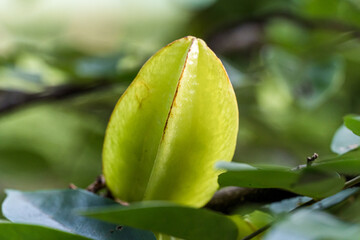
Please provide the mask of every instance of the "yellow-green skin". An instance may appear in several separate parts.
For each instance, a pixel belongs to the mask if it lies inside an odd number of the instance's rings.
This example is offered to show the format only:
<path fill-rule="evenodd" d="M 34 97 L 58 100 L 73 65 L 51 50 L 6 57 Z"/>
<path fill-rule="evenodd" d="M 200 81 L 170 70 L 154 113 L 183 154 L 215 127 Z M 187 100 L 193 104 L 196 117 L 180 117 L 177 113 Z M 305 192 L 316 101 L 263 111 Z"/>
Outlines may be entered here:
<path fill-rule="evenodd" d="M 103 171 L 107 185 L 115 197 L 128 202 L 148 200 L 166 200 L 186 205 L 197 207 L 203 206 L 212 196 L 218 187 L 217 180 L 219 172 L 214 167 L 215 162 L 220 160 L 231 161 L 235 148 L 238 129 L 238 111 L 236 98 L 231 83 L 221 62 L 202 40 L 192 37 L 185 37 L 174 42 L 163 48 L 146 62 L 135 79 L 119 100 L 113 112 L 107 128 L 103 151 Z"/>

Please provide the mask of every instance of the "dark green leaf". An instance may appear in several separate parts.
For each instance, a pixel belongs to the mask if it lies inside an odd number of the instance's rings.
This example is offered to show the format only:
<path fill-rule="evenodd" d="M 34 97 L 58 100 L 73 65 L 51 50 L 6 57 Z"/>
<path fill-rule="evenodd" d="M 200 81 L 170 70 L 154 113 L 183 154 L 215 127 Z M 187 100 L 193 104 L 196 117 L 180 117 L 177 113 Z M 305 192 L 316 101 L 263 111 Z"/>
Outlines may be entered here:
<path fill-rule="evenodd" d="M 313 198 L 318 199 L 325 197 L 330 196 L 340 191 L 344 186 L 345 182 L 344 178 L 340 177 L 340 175 L 335 172 L 331 172 L 323 171 L 312 168 L 304 168 L 300 173 L 299 177 L 296 182 L 297 183 L 292 184 L 288 190 L 302 195 L 309 196 Z"/>
<path fill-rule="evenodd" d="M 61 231 L 41 226 L 23 224 L 11 223 L 0 223 L 0 240 L 13 240 L 17 239 L 20 240 L 24 239 L 29 240 L 38 240 L 42 239 L 61 240 L 83 240 L 90 239 L 84 237 Z"/>
<path fill-rule="evenodd" d="M 346 174 L 353 175 L 360 174 L 360 150 L 358 149 L 354 149 L 356 150 L 351 151 L 339 156 L 329 159 L 317 162 L 312 165 L 313 167 L 317 169 L 331 171 L 335 171 L 342 174 Z"/>
<path fill-rule="evenodd" d="M 108 199 L 104 198 L 83 190 L 57 190 L 30 192 L 23 192 L 12 190 L 7 190 L 7 197 L 2 206 L 2 210 L 5 217 L 14 222 L 21 223 L 35 224 L 50 227 L 69 232 L 74 233 L 94 239 L 102 240 L 135 239 L 155 239 L 152 233 L 127 227 L 125 227 L 120 231 L 116 231 L 116 225 L 102 222 L 76 215 L 73 210 L 82 208 L 119 205 Z"/>
<path fill-rule="evenodd" d="M 258 188 L 280 188 L 314 198 L 321 198 L 329 196 L 341 190 L 344 185 L 344 179 L 334 172 L 327 172 L 311 168 L 304 168 L 297 171 L 287 168 L 275 166 L 257 166 L 257 167 L 245 164 L 219 162 L 216 168 L 227 170 L 228 171 L 220 175 L 218 181 L 221 186 L 234 186 Z"/>
<path fill-rule="evenodd" d="M 282 188 L 286 189 L 290 187 L 298 178 L 298 172 L 287 170 L 270 168 L 272 169 L 262 168 L 264 169 L 255 168 L 249 165 L 245 168 L 246 164 L 242 164 L 237 167 L 238 163 L 226 163 L 221 162 L 221 165 L 217 163 L 217 167 L 228 171 L 220 175 L 218 181 L 221 186 L 236 186 L 254 188 Z"/>
<path fill-rule="evenodd" d="M 132 204 L 128 207 L 115 206 L 106 208 L 90 210 L 83 213 L 87 216 L 122 225 L 132 226 L 137 228 L 144 229 L 190 240 L 216 240 L 220 239 L 227 240 L 234 240 L 237 236 L 237 226 L 231 219 L 224 215 L 204 209 L 193 208 L 162 201 L 151 201 Z"/>

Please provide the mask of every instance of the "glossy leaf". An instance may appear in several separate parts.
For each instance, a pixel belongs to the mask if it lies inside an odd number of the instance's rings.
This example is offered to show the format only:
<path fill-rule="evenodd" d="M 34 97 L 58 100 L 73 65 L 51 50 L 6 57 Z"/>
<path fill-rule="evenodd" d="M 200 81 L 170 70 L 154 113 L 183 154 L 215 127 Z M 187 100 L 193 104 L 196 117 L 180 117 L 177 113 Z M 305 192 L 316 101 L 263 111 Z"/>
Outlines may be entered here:
<path fill-rule="evenodd" d="M 360 192 L 360 188 L 349 188 L 351 189 L 346 189 L 336 194 L 329 197 L 323 199 L 305 208 L 309 209 L 313 209 L 320 210 L 328 209 L 335 206 L 339 204 Z M 311 198 L 302 196 L 291 198 L 276 202 L 265 205 L 262 209 L 267 209 L 276 214 L 287 213 L 295 209 L 301 205 L 306 203 L 312 200 Z"/>
<path fill-rule="evenodd" d="M 262 207 L 262 209 L 270 210 L 272 213 L 277 214 L 287 213 L 293 210 L 302 204 L 306 203 L 312 200 L 312 198 L 304 196 L 299 196 L 292 198 L 283 200 L 281 201 L 268 204 Z"/>
<path fill-rule="evenodd" d="M 218 162 L 216 166 L 220 169 L 227 170 L 227 172 L 223 173 L 219 176 L 219 182 L 220 186 L 234 186 L 254 188 L 281 188 L 296 193 L 314 198 L 321 198 L 329 196 L 336 193 L 342 189 L 344 185 L 344 179 L 340 177 L 337 173 L 324 171 L 312 168 L 304 168 L 300 170 L 294 170 L 278 166 L 254 166 L 243 164 L 222 162 Z"/>
<path fill-rule="evenodd" d="M 322 201 L 317 202 L 309 207 L 309 209 L 318 209 L 322 210 L 324 209 L 328 209 L 335 206 L 336 205 L 341 203 L 347 199 L 355 195 L 358 195 L 360 192 L 360 188 L 355 187 L 353 188 L 346 189 L 334 195 L 327 198 L 320 200 Z"/>
<path fill-rule="evenodd" d="M 84 190 L 57 190 L 30 192 L 23 192 L 12 190 L 7 190 L 7 197 L 2 206 L 2 211 L 5 217 L 14 222 L 40 225 L 55 228 L 67 232 L 74 233 L 94 239 L 101 240 L 107 240 L 128 239 L 155 240 L 154 236 L 151 232 L 125 227 L 120 231 L 116 231 L 116 225 L 107 223 L 77 215 L 75 211 L 81 208 L 96 207 L 114 205 L 119 205 L 111 200 L 101 197 Z"/>
<path fill-rule="evenodd" d="M 41 226 L 23 224 L 11 223 L 4 223 L 0 222 L 0 239 L 5 240 L 13 240 L 17 239 L 22 240 L 20 239 L 33 240 L 45 239 L 58 240 L 85 240 L 90 238 L 88 238 L 77 235 Z"/>
<path fill-rule="evenodd" d="M 352 150 L 360 146 L 360 137 L 354 134 L 353 132 L 343 125 L 336 131 L 332 140 L 331 146 L 331 150 L 336 153 L 339 154 L 343 154 Z"/>
<path fill-rule="evenodd" d="M 350 240 L 359 239 L 360 233 L 360 226 L 358 225 L 350 224 L 340 221 L 331 215 L 320 211 L 300 210 L 291 215 L 287 218 L 282 221 L 271 228 L 269 232 L 264 239 L 267 240 L 289 240 L 287 239 L 296 240 L 315 240 L 319 239 L 336 240 L 340 239 L 345 240 Z"/>
<path fill-rule="evenodd" d="M 238 113 L 236 99 L 232 87 L 225 71 L 220 61 L 202 40 L 192 37 L 186 37 L 172 43 L 158 52 L 144 65 L 135 79 L 120 99 L 113 112 L 107 129 L 103 151 L 103 171 L 109 188 L 116 197 L 129 202 L 147 200 L 168 200 L 183 204 L 195 206 L 201 206 L 209 200 L 218 187 L 217 178 L 219 172 L 213 168 L 214 162 L 220 159 L 231 161 L 235 148 L 238 124 Z"/>
<path fill-rule="evenodd" d="M 152 201 L 148 202 L 134 203 L 127 207 L 122 207 L 116 206 L 105 208 L 85 211 L 84 215 L 109 222 L 138 228 L 166 234 L 176 237 L 192 240 L 218 240 L 216 239 L 232 240 L 236 239 L 238 233 L 237 226 L 229 217 L 215 212 L 204 209 L 193 208 L 175 204 L 170 202 L 158 201 Z"/>

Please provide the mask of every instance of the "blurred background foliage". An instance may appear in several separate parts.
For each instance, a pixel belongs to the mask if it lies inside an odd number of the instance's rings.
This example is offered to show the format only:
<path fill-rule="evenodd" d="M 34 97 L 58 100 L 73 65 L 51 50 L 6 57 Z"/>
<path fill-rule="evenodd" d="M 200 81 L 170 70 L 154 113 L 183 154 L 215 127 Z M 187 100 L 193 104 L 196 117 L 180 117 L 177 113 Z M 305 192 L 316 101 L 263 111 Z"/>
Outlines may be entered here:
<path fill-rule="evenodd" d="M 82 188 L 88 185 L 101 171 L 101 152 L 103 139 L 108 119 L 116 102 L 146 60 L 159 49 L 174 40 L 187 35 L 203 38 L 222 60 L 229 74 L 238 98 L 240 121 L 238 143 L 234 159 L 241 162 L 274 163 L 290 166 L 305 162 L 306 158 L 316 152 L 323 157 L 332 155 L 330 145 L 332 137 L 341 124 L 343 115 L 359 112 L 360 66 L 360 2 L 356 0 L 237 0 L 154 0 L 150 1 L 128 0 L 104 0 L 100 1 L 70 0 L 1 0 L 0 5 L 0 189 L 11 188 L 22 189 L 65 188 L 71 181 Z"/>

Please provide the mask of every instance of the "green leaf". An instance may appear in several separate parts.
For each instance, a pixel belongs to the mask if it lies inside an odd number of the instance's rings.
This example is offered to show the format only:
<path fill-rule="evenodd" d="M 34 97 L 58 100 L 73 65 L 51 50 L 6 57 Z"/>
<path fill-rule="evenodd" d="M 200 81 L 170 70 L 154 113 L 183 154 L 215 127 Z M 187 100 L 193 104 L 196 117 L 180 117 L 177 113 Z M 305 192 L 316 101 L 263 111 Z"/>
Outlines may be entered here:
<path fill-rule="evenodd" d="M 28 240 L 50 239 L 53 240 L 83 240 L 90 239 L 84 237 L 61 231 L 41 226 L 23 224 L 11 223 L 4 223 L 0 222 L 0 239 L 5 240 L 25 239 Z"/>
<path fill-rule="evenodd" d="M 268 204 L 262 207 L 261 209 L 270 210 L 271 213 L 278 214 L 287 213 L 293 210 L 302 204 L 306 203 L 312 200 L 312 198 L 304 196 L 299 196 L 292 198 L 283 200 L 281 201 Z"/>
<path fill-rule="evenodd" d="M 323 210 L 324 209 L 328 209 L 335 206 L 336 205 L 341 203 L 347 199 L 355 195 L 358 195 L 360 192 L 360 188 L 355 187 L 353 188 L 346 189 L 334 195 L 327 198 L 320 200 L 322 201 L 317 202 L 309 207 L 309 209 L 319 209 Z"/>
<path fill-rule="evenodd" d="M 266 213 L 262 212 L 258 210 L 256 210 L 252 212 L 251 213 L 244 216 L 244 220 L 251 224 L 254 227 L 252 228 L 258 229 L 263 227 L 269 224 L 274 221 L 274 218 L 270 215 Z"/>
<path fill-rule="evenodd" d="M 238 236 L 237 224 L 228 217 L 219 213 L 203 209 L 194 208 L 163 201 L 151 201 L 147 202 L 134 203 L 127 207 L 122 207 L 116 206 L 85 211 L 84 215 L 109 222 L 162 233 L 176 237 L 183 238 L 189 240 L 218 240 L 216 239 L 233 240 Z"/>
<path fill-rule="evenodd" d="M 223 173 L 219 176 L 219 182 L 220 186 L 236 186 L 252 188 L 288 188 L 296 181 L 298 177 L 298 173 L 287 169 L 279 168 L 257 168 L 253 166 L 241 163 L 237 163 L 233 162 L 229 163 L 223 162 L 218 162 L 216 167 L 220 169 L 227 170 L 227 172 Z"/>
<path fill-rule="evenodd" d="M 349 188 L 337 193 L 337 194 L 331 196 L 323 199 L 307 207 L 307 209 L 312 209 L 321 210 L 328 209 L 334 206 L 339 204 L 360 192 L 360 188 Z M 281 201 L 272 203 L 266 205 L 261 209 L 267 209 L 276 214 L 287 213 L 295 209 L 301 205 L 306 203 L 312 200 L 311 198 L 302 196 L 298 196 L 290 199 L 286 199 Z"/>
<path fill-rule="evenodd" d="M 360 233 L 360 226 L 356 225 L 350 224 L 340 221 L 331 215 L 323 212 L 317 211 L 304 210 L 300 210 L 292 214 L 287 218 L 272 227 L 268 234 L 265 236 L 264 240 L 289 240 L 287 239 L 296 240 L 317 240 L 319 239 L 336 240 L 340 239 L 345 240 L 350 240 L 359 239 Z"/>
<path fill-rule="evenodd" d="M 360 116 L 354 115 L 348 115 L 344 117 L 344 122 L 345 126 L 349 129 L 355 134 L 359 136 L 360 134 Z"/>
<path fill-rule="evenodd" d="M 30 192 L 23 192 L 12 190 L 7 190 L 7 197 L 2 206 L 2 211 L 5 217 L 12 221 L 12 222 L 34 224 L 50 227 L 99 240 L 132 239 L 154 240 L 155 238 L 151 232 L 125 227 L 120 231 L 116 231 L 117 225 L 106 223 L 76 215 L 73 210 L 81 208 L 95 207 L 117 205 L 114 201 L 101 197 L 84 190 L 57 190 Z"/>
<path fill-rule="evenodd" d="M 331 150 L 336 153 L 339 154 L 343 154 L 348 152 L 360 146 L 360 137 L 354 134 L 353 132 L 343 125 L 336 131 L 332 140 L 331 146 Z"/>
<path fill-rule="evenodd" d="M 236 225 L 238 229 L 238 235 L 237 239 L 242 239 L 247 236 L 254 232 L 256 230 L 257 230 L 250 222 L 245 220 L 241 215 L 233 215 L 228 217 L 231 218 Z M 253 239 L 255 240 L 259 240 L 258 236 Z"/>
<path fill-rule="evenodd" d="M 103 151 L 103 171 L 108 187 L 116 197 L 129 202 L 148 200 L 167 200 L 198 207 L 204 205 L 211 197 L 218 187 L 217 178 L 219 172 L 213 168 L 213 164 L 219 159 L 231 161 L 235 148 L 238 125 L 238 113 L 236 100 L 232 86 L 220 61 L 202 40 L 192 37 L 186 37 L 172 43 L 158 52 L 144 65 L 135 79 L 120 99 L 113 112 L 107 128 Z"/>
<path fill-rule="evenodd" d="M 328 171 L 335 171 L 342 174 L 355 175 L 360 174 L 360 150 L 358 149 L 354 149 L 356 150 L 351 151 L 339 156 L 332 158 L 320 161 L 313 164 L 312 167 L 316 169 Z"/>
<path fill-rule="evenodd" d="M 291 169 L 278 166 L 254 166 L 243 164 L 222 162 L 218 162 L 216 166 L 220 169 L 227 170 L 229 171 L 221 174 L 218 179 L 220 186 L 234 186 L 254 188 L 279 188 L 294 192 L 298 194 L 305 195 L 316 199 L 326 197 L 336 193 L 342 189 L 344 185 L 344 179 L 340 177 L 337 173 L 324 171 L 312 168 L 306 168 L 296 171 Z"/>
<path fill-rule="evenodd" d="M 345 183 L 345 179 L 335 172 L 331 172 L 319 170 L 312 168 L 304 168 L 300 173 L 300 175 L 296 182 L 290 186 L 289 190 L 302 195 L 309 196 L 313 198 L 318 199 L 330 196 L 338 192 L 343 188 Z"/>

